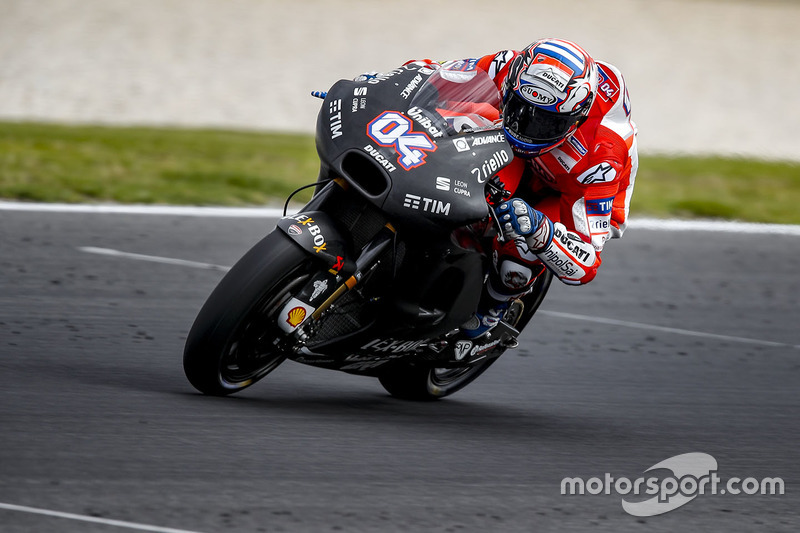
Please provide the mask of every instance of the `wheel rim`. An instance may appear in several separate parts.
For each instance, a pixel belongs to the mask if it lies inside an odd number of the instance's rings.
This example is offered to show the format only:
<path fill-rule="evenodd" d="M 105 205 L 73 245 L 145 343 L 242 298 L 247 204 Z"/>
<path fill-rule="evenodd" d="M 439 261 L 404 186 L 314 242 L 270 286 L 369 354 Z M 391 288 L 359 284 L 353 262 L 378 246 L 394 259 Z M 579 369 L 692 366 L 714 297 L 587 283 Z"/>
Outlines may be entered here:
<path fill-rule="evenodd" d="M 274 317 L 292 296 L 294 291 L 303 286 L 311 274 L 305 273 L 285 283 L 277 283 L 278 286 L 283 285 L 278 292 L 265 295 L 247 314 L 237 327 L 220 360 L 219 373 L 219 383 L 227 389 L 241 389 L 260 379 L 280 365 L 287 358 L 287 350 L 281 341 L 285 340 L 285 334 L 276 326 Z"/>
<path fill-rule="evenodd" d="M 451 386 L 470 373 L 474 367 L 463 367 L 461 368 L 433 368 L 430 374 L 430 383 L 437 387 L 444 387 Z"/>
<path fill-rule="evenodd" d="M 490 360 L 466 367 L 454 368 L 433 368 L 428 373 L 427 387 L 428 393 L 436 397 L 442 397 L 454 393 L 470 383 L 483 372 L 492 361 Z"/>

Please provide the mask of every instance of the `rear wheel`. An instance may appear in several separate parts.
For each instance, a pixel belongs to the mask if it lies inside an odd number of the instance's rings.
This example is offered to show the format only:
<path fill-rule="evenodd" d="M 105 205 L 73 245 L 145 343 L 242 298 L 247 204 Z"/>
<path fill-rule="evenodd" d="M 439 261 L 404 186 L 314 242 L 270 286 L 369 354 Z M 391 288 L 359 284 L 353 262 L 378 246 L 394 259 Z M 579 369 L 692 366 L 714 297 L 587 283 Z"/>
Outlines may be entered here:
<path fill-rule="evenodd" d="M 434 368 L 422 366 L 408 365 L 394 367 L 379 377 L 380 383 L 391 395 L 402 399 L 428 401 L 443 398 L 452 394 L 465 387 L 483 373 L 497 358 L 491 358 L 466 367 L 446 368 Z"/>
<path fill-rule="evenodd" d="M 277 327 L 275 318 L 287 301 L 305 284 L 313 271 L 312 259 L 282 233 L 275 231 L 264 238 L 242 257 L 221 281 L 203 306 L 187 338 L 183 362 L 186 376 L 194 387 L 205 394 L 226 395 L 246 388 L 265 376 L 283 362 L 288 354 L 284 333 Z"/>
<path fill-rule="evenodd" d="M 478 377 L 496 361 L 496 356 L 465 367 L 440 368 L 410 364 L 398 365 L 389 369 L 379 377 L 380 384 L 393 396 L 404 399 L 415 400 L 434 400 L 446 397 L 464 388 Z M 505 319 L 521 331 L 531 319 L 542 302 L 552 281 L 552 273 L 546 270 L 538 277 L 529 293 L 521 299 L 524 305 L 522 313 L 511 318 L 507 314 Z"/>

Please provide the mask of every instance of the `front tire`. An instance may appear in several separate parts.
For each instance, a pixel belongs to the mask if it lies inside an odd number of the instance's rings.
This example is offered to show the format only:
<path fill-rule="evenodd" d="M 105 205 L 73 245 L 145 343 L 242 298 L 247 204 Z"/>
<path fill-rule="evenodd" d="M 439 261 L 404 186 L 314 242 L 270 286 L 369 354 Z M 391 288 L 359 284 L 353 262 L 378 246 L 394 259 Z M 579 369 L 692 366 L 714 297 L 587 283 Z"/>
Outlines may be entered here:
<path fill-rule="evenodd" d="M 289 298 L 301 288 L 311 274 L 314 266 L 310 257 L 284 234 L 276 230 L 265 237 L 241 258 L 219 283 L 200 311 L 188 335 L 183 358 L 184 371 L 191 384 L 199 391 L 211 395 L 228 395 L 248 387 L 268 374 L 284 361 L 288 354 L 281 342 L 285 335 L 276 325 L 275 316 Z"/>

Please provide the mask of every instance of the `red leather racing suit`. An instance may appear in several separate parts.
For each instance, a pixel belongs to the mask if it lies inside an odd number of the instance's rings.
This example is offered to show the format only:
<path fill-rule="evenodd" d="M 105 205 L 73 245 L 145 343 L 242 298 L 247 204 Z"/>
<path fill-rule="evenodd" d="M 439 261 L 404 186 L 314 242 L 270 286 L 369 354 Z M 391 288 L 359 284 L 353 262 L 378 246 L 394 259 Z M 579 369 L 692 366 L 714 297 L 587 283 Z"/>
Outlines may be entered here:
<path fill-rule="evenodd" d="M 524 292 L 546 265 L 563 283 L 576 285 L 585 284 L 593 279 L 601 262 L 601 253 L 607 239 L 620 237 L 625 230 L 638 162 L 635 124 L 631 120 L 631 107 L 622 75 L 613 65 L 597 60 L 599 76 L 598 92 L 587 119 L 572 136 L 554 149 L 534 159 L 516 158 L 498 174 L 509 191 L 546 215 L 554 224 L 554 239 L 545 251 L 533 255 L 522 238 L 509 243 L 495 240 L 493 255 L 496 271 L 489 288 L 490 295 L 499 300 L 511 298 Z M 444 63 L 444 68 L 470 70 L 476 68 L 486 71 L 501 91 L 511 62 L 519 52 L 508 50 L 479 58 Z"/>

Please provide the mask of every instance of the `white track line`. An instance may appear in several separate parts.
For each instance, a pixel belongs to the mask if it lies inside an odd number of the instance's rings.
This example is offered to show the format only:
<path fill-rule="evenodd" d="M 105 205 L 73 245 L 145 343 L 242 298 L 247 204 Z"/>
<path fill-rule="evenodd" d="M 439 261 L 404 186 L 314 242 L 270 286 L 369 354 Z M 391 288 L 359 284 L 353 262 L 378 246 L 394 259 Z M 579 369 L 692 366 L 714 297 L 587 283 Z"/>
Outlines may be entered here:
<path fill-rule="evenodd" d="M 646 324 L 592 316 L 544 310 L 538 310 L 539 314 L 553 317 L 593 322 L 602 324 L 663 332 L 688 336 L 700 337 L 726 341 L 774 347 L 785 347 L 800 349 L 800 345 L 796 345 L 771 341 L 731 336 Z M 125 252 L 106 248 L 80 247 L 79 250 L 85 252 L 126 258 L 130 259 L 139 260 L 221 271 L 229 271 L 230 267 L 158 256 L 154 256 Z"/>
<path fill-rule="evenodd" d="M 255 208 L 205 207 L 156 205 L 133 205 L 55 204 L 0 201 L 0 211 L 15 211 L 104 214 L 157 215 L 244 218 L 276 218 L 283 215 L 282 209 L 273 207 Z M 699 231 L 779 235 L 800 236 L 800 225 L 766 224 L 722 221 L 634 218 L 629 221 L 629 228 L 635 229 L 678 232 L 687 231 Z M 296 211 L 297 207 L 293 207 L 292 212 Z"/>
<path fill-rule="evenodd" d="M 84 204 L 33 203 L 0 201 L 0 211 L 15 211 L 67 213 L 102 214 L 159 215 L 212 217 L 261 218 L 281 217 L 284 209 L 275 207 L 253 208 L 209 207 L 158 205 L 124 205 L 112 204 L 106 205 Z"/>
<path fill-rule="evenodd" d="M 111 256 L 144 261 L 185 266 L 193 268 L 214 270 L 226 272 L 231 269 L 230 267 L 219 265 L 185 260 L 173 258 L 126 252 L 107 248 L 89 247 L 79 247 L 78 250 L 88 253 Z"/>
<path fill-rule="evenodd" d="M 537 314 L 555 317 L 592 322 L 609 325 L 648 330 L 691 336 L 707 338 L 732 342 L 744 343 L 774 347 L 787 347 L 796 349 L 800 349 L 800 345 L 795 345 L 771 341 L 701 332 L 689 330 L 625 321 L 607 318 L 552 311 L 544 310 L 538 310 Z"/>
<path fill-rule="evenodd" d="M 635 229 L 678 232 L 685 231 L 702 231 L 732 233 L 800 236 L 800 225 L 753 223 L 729 221 L 698 220 L 657 219 L 649 218 L 632 218 L 629 223 L 629 228 Z"/>
<path fill-rule="evenodd" d="M 8 510 L 68 519 L 94 523 L 143 531 L 162 533 L 198 533 L 200 532 L 194 531 L 162 527 L 123 521 L 62 512 L 45 509 L 16 505 L 4 503 L 0 503 L 0 509 Z"/>

